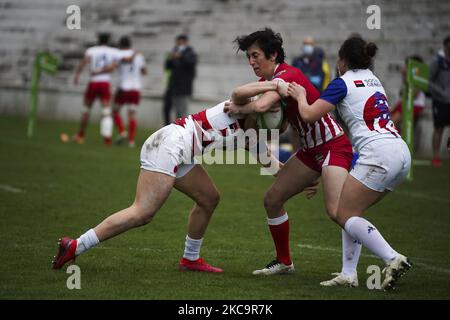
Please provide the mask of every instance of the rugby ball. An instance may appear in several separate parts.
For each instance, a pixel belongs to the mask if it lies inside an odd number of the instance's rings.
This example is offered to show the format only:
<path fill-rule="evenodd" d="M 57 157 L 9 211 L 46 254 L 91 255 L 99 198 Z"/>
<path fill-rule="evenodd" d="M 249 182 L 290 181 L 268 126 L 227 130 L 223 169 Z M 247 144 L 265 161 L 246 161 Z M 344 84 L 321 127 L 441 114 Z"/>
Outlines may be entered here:
<path fill-rule="evenodd" d="M 284 118 L 284 114 L 282 106 L 278 103 L 279 110 L 275 112 L 267 111 L 268 112 L 258 114 L 257 119 L 257 124 L 260 129 L 269 129 L 267 130 L 276 129 L 280 129 L 282 125 Z"/>

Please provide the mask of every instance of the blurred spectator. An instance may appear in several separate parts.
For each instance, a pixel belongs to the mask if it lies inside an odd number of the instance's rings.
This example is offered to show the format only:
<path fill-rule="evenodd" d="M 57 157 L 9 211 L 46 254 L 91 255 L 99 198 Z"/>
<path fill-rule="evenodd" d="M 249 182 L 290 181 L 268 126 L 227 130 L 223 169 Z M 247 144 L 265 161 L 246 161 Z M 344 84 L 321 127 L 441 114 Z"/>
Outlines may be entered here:
<path fill-rule="evenodd" d="M 188 104 L 193 91 L 193 81 L 196 75 L 197 56 L 193 49 L 189 44 L 187 35 L 182 35 L 176 36 L 175 46 L 168 56 L 165 62 L 165 70 L 169 72 L 168 77 L 168 84 L 164 98 L 164 102 L 163 111 L 166 125 L 170 123 L 170 112 L 173 106 L 175 109 L 176 117 L 179 118 L 187 115 Z"/>
<path fill-rule="evenodd" d="M 450 125 L 450 36 L 447 36 L 443 42 L 443 53 L 438 53 L 430 66 L 430 71 L 429 88 L 433 102 L 433 114 L 434 128 L 432 144 L 433 144 L 433 158 L 432 162 L 433 166 L 437 167 L 441 165 L 441 162 L 439 152 L 444 128 Z"/>
<path fill-rule="evenodd" d="M 141 76 L 147 74 L 145 59 L 142 54 L 132 49 L 130 37 L 125 36 L 120 39 L 119 44 L 120 51 L 118 55 L 122 58 L 130 58 L 133 60 L 127 61 L 121 61 L 118 67 L 119 69 L 119 85 L 115 95 L 113 113 L 114 122 L 117 127 L 119 132 L 119 136 L 115 143 L 120 144 L 126 140 L 128 135 L 128 144 L 131 148 L 135 146 L 135 134 L 137 125 L 136 116 L 137 108 L 140 102 L 140 91 L 142 87 Z M 128 134 L 120 116 L 120 110 L 122 106 L 126 107 L 128 115 Z"/>
<path fill-rule="evenodd" d="M 329 66 L 325 59 L 325 54 L 322 48 L 315 46 L 315 42 L 313 38 L 307 35 L 303 41 L 303 52 L 299 57 L 295 57 L 291 65 L 301 70 L 304 74 L 316 88 L 320 93 L 327 86 L 330 81 L 330 71 Z"/>
<path fill-rule="evenodd" d="M 408 60 L 412 59 L 423 63 L 423 58 L 417 55 L 413 55 L 406 58 L 405 63 L 401 69 L 402 81 L 402 85 L 400 91 L 400 99 L 392 110 L 390 116 L 396 127 L 401 131 L 402 111 L 403 106 L 402 101 L 404 90 L 407 90 L 407 68 Z M 420 90 L 416 89 L 413 93 L 414 98 L 413 107 L 413 115 L 414 127 L 426 105 L 426 96 L 424 92 Z"/>

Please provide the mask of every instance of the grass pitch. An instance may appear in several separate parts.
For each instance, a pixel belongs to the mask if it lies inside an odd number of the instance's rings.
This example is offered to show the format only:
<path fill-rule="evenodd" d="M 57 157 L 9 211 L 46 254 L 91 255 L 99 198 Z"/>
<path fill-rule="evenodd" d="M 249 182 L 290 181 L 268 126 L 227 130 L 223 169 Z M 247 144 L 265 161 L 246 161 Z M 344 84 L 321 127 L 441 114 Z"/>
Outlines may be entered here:
<path fill-rule="evenodd" d="M 183 251 L 188 213 L 194 203 L 175 189 L 167 202 L 149 225 L 136 229 L 103 243 L 77 259 L 76 263 L 81 269 L 81 290 L 69 290 L 66 285 L 69 273 L 51 270 L 51 260 L 56 251 L 57 238 L 65 235 L 77 237 L 112 213 L 129 205 L 133 200 L 138 172 L 140 148 L 103 147 L 96 124 L 89 127 L 85 145 L 63 144 L 59 141 L 59 132 L 76 132 L 77 123 L 39 121 L 34 139 L 26 138 L 26 120 L 0 116 L 0 252 L 2 259 L 0 266 L 0 299 L 213 299 L 262 299 L 279 300 L 322 299 L 450 299 L 450 161 L 444 161 L 441 169 L 417 165 L 414 182 L 406 182 L 394 193 L 368 211 L 367 216 L 379 229 L 395 249 L 409 256 L 415 265 L 399 283 L 396 291 L 388 293 L 366 289 L 367 267 L 375 264 L 383 268 L 383 263 L 364 248 L 358 270 L 360 284 L 358 288 L 322 288 L 318 283 L 341 269 L 340 229 L 326 217 L 321 193 L 309 201 L 301 194 L 287 203 L 291 226 L 291 247 L 296 273 L 288 276 L 254 277 L 250 271 L 265 266 L 274 256 L 274 249 L 266 222 L 262 199 L 273 178 L 259 175 L 259 165 L 216 165 L 206 166 L 221 193 L 221 202 L 214 215 L 206 234 L 201 254 L 207 261 L 224 269 L 224 274 L 187 273 L 177 270 L 177 263 Z M 140 129 L 136 135 L 139 147 L 151 131 Z"/>

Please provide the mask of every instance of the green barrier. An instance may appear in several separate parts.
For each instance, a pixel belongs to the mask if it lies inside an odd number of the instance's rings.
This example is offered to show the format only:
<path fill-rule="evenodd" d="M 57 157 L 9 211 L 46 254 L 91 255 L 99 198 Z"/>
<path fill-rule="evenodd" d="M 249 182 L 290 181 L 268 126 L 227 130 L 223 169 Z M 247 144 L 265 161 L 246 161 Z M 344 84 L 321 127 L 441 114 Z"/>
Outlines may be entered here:
<path fill-rule="evenodd" d="M 38 52 L 35 57 L 35 60 L 33 66 L 30 97 L 29 115 L 27 132 L 27 136 L 30 138 L 33 136 L 36 119 L 38 100 L 39 86 L 41 71 L 43 71 L 50 74 L 54 74 L 57 70 L 58 65 L 58 61 L 56 57 L 47 52 Z"/>
<path fill-rule="evenodd" d="M 403 109 L 402 114 L 402 135 L 410 150 L 412 158 L 414 154 L 414 125 L 413 112 L 414 94 L 414 90 L 417 89 L 424 91 L 428 91 L 429 69 L 427 65 L 412 59 L 409 59 L 407 65 L 407 79 L 402 98 Z M 406 180 L 413 181 L 413 165 L 411 165 L 410 171 Z"/>

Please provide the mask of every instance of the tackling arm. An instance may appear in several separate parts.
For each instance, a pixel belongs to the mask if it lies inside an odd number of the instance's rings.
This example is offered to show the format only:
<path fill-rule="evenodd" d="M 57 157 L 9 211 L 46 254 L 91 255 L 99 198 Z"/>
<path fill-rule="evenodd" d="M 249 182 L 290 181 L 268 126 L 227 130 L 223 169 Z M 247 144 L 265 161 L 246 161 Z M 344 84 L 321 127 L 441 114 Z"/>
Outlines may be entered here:
<path fill-rule="evenodd" d="M 234 103 L 243 105 L 250 102 L 250 98 L 263 93 L 270 91 L 274 91 L 285 90 L 287 93 L 287 84 L 278 80 L 272 81 L 266 81 L 252 82 L 238 87 L 233 90 L 232 95 L 232 99 Z"/>
<path fill-rule="evenodd" d="M 313 123 L 318 120 L 332 110 L 336 107 L 334 105 L 322 99 L 318 99 L 311 105 L 308 104 L 306 97 L 306 90 L 301 86 L 295 83 L 290 83 L 289 86 L 288 92 L 291 97 L 297 100 L 299 112 L 303 120 L 309 123 Z"/>
<path fill-rule="evenodd" d="M 225 106 L 224 111 L 230 115 L 235 114 L 241 114 L 262 113 L 268 111 L 274 104 L 280 100 L 280 97 L 278 93 L 273 91 L 266 92 L 259 98 L 243 105 L 238 105 L 233 101 Z"/>

